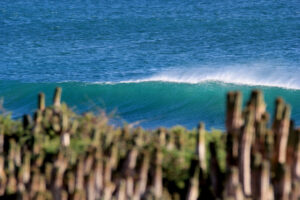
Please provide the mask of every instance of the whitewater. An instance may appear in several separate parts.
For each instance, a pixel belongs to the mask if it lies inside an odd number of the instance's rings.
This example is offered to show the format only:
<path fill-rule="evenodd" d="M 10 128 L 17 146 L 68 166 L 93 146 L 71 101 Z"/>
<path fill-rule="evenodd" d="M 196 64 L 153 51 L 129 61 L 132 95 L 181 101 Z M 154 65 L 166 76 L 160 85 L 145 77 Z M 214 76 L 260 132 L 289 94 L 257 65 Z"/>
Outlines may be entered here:
<path fill-rule="evenodd" d="M 129 83 L 152 82 L 166 82 L 181 83 L 198 84 L 200 83 L 211 82 L 230 83 L 239 85 L 260 86 L 276 87 L 289 89 L 300 90 L 300 80 L 298 76 L 300 73 L 300 67 L 294 67 L 294 71 L 288 71 L 283 67 L 275 67 L 268 64 L 259 63 L 253 64 L 252 63 L 247 65 L 227 66 L 209 66 L 211 67 L 200 66 L 194 67 L 196 66 L 189 67 L 183 66 L 170 69 L 164 72 L 157 73 L 145 78 L 127 80 L 112 82 L 93 82 L 96 83 L 110 84 L 123 83 Z"/>

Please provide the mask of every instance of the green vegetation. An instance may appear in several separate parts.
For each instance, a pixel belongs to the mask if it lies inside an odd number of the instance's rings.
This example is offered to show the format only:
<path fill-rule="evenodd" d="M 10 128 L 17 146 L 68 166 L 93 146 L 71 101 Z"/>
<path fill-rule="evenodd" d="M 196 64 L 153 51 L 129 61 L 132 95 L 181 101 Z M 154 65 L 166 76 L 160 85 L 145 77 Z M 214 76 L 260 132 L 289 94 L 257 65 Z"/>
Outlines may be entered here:
<path fill-rule="evenodd" d="M 0 115 L 0 196 L 13 198 L 28 199 L 186 199 L 231 198 L 235 199 L 244 198 L 264 199 L 269 198 L 283 199 L 299 197 L 300 179 L 300 131 L 295 129 L 290 119 L 290 108 L 281 99 L 277 100 L 275 119 L 271 128 L 267 128 L 268 120 L 261 92 L 257 91 L 253 92 L 247 107 L 242 112 L 241 103 L 241 94 L 237 92 L 228 93 L 227 104 L 226 134 L 216 130 L 206 131 L 202 122 L 195 130 L 188 130 L 181 126 L 177 126 L 170 129 L 161 128 L 153 131 L 148 131 L 128 125 L 121 127 L 115 127 L 108 124 L 108 119 L 104 113 L 97 116 L 92 113 L 79 115 L 71 111 L 66 104 L 60 104 L 61 88 L 56 88 L 52 107 L 45 107 L 45 96 L 40 93 L 38 108 L 33 118 L 28 115 L 23 116 L 23 121 L 13 120 L 7 115 Z"/>

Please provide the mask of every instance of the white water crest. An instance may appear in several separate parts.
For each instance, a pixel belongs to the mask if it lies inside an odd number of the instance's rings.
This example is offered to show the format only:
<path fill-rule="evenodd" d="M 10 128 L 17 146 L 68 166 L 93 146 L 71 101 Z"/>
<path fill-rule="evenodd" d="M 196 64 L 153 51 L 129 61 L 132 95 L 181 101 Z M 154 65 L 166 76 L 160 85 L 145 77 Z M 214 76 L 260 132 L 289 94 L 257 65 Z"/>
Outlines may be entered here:
<path fill-rule="evenodd" d="M 174 68 L 153 75 L 145 78 L 134 80 L 121 81 L 121 83 L 151 82 L 153 81 L 166 82 L 185 83 L 196 84 L 206 82 L 219 82 L 237 84 L 241 85 L 260 86 L 278 87 L 290 89 L 300 90 L 300 72 L 299 67 L 276 66 L 260 64 L 255 64 L 253 65 L 237 65 L 221 67 L 203 67 L 179 68 Z"/>

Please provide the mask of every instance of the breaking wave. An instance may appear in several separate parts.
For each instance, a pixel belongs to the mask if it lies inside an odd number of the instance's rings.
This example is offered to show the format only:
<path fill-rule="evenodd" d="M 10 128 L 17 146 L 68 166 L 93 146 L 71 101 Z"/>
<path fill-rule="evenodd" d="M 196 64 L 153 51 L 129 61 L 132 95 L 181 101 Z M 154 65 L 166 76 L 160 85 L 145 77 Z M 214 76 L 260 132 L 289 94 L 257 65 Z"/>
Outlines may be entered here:
<path fill-rule="evenodd" d="M 180 68 L 168 70 L 152 75 L 148 77 L 137 79 L 125 80 L 117 82 L 101 82 L 109 84 L 120 83 L 128 83 L 151 82 L 167 82 L 182 83 L 197 84 L 207 82 L 219 82 L 235 84 L 242 85 L 259 86 L 278 87 L 282 88 L 300 90 L 300 80 L 298 76 L 300 72 L 297 68 L 293 68 L 293 70 L 289 70 L 289 68 L 275 67 L 270 69 L 270 67 L 263 67 L 260 65 L 248 67 L 240 66 L 223 67 L 215 68 L 210 68 L 206 67 L 196 68 L 180 69 Z"/>

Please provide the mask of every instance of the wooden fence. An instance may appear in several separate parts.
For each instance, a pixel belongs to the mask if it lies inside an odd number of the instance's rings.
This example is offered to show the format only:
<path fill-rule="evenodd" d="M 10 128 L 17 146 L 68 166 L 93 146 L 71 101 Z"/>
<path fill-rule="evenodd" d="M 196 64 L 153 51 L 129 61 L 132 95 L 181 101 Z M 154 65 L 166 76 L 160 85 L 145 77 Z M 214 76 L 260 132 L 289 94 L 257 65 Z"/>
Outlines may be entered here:
<path fill-rule="evenodd" d="M 200 123 L 196 129 L 189 131 L 182 127 L 149 131 L 124 125 L 123 127 L 113 127 L 107 123 L 108 119 L 103 113 L 97 116 L 91 113 L 80 115 L 75 114 L 64 104 L 60 103 L 61 89 L 57 88 L 54 95 L 53 106 L 45 107 L 45 95 L 41 93 L 38 97 L 38 108 L 34 115 L 33 119 L 28 115 L 23 116 L 23 121 L 11 120 L 8 116 L 0 115 L 0 198 L 21 199 L 60 199 L 64 200 L 71 199 L 77 200 L 86 199 L 90 200 L 99 199 L 133 200 L 146 199 L 185 199 L 189 200 L 204 199 L 300 199 L 300 129 L 296 129 L 293 122 L 290 118 L 291 112 L 290 107 L 280 97 L 276 101 L 276 108 L 272 123 L 270 123 L 262 93 L 258 91 L 253 91 L 246 107 L 242 109 L 242 96 L 240 92 L 229 92 L 227 96 L 226 129 L 225 133 L 214 131 L 210 133 L 205 130 L 204 124 Z"/>

